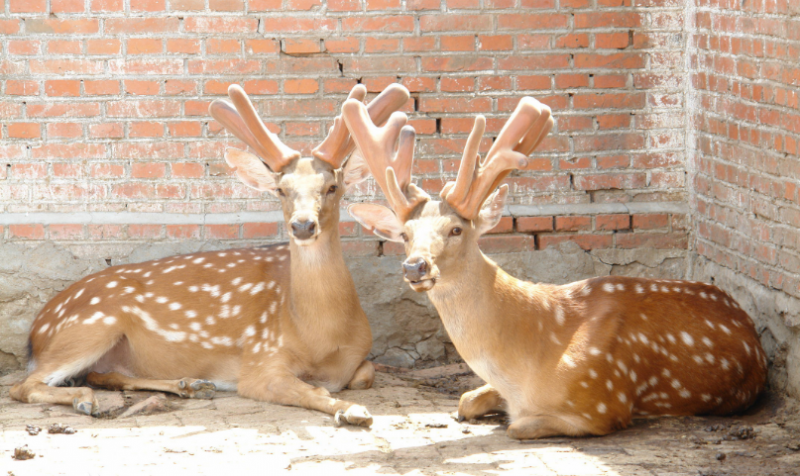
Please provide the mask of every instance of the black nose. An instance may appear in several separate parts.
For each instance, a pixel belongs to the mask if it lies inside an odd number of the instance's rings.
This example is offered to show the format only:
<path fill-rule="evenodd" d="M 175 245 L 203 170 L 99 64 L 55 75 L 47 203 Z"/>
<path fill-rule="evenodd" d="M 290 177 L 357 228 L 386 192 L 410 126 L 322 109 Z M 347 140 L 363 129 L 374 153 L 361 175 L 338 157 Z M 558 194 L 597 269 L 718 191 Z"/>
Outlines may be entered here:
<path fill-rule="evenodd" d="M 313 221 L 309 220 L 303 221 L 294 221 L 291 223 L 292 233 L 295 238 L 302 240 L 310 238 L 314 236 L 316 225 Z"/>
<path fill-rule="evenodd" d="M 411 258 L 402 263 L 405 278 L 411 281 L 418 281 L 427 274 L 428 268 L 427 262 L 422 258 Z"/>

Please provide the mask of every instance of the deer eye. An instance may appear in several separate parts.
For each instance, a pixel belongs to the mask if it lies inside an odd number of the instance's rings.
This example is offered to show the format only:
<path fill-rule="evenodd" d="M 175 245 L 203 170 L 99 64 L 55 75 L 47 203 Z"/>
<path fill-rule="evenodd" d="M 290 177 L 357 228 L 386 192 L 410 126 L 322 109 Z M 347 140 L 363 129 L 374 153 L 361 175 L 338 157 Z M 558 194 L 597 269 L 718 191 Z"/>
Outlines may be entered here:
<path fill-rule="evenodd" d="M 450 236 L 458 236 L 462 234 L 462 228 L 458 227 L 454 227 L 450 232 Z"/>
<path fill-rule="evenodd" d="M 330 195 L 335 193 L 338 187 L 335 185 L 333 185 L 328 189 L 327 194 Z"/>
<path fill-rule="evenodd" d="M 280 197 L 284 197 L 286 196 L 284 190 L 282 188 L 278 188 L 276 191 Z"/>
<path fill-rule="evenodd" d="M 400 236 L 404 242 L 408 242 L 409 241 L 408 236 L 406 233 L 401 233 Z"/>

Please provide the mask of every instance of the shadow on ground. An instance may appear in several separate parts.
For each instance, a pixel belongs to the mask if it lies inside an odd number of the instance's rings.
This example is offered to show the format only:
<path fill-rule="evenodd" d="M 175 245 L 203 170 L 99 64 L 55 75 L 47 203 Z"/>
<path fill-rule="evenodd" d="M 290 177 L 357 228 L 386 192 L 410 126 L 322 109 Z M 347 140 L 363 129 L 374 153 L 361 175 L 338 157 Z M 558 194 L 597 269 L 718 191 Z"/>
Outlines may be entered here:
<path fill-rule="evenodd" d="M 465 367 L 450 366 L 445 372 L 435 369 L 409 373 L 378 373 L 374 389 L 342 392 L 341 398 L 365 404 L 376 418 L 372 429 L 334 428 L 331 417 L 316 412 L 243 399 L 230 392 L 221 392 L 212 400 L 188 400 L 146 392 L 98 392 L 103 406 L 119 407 L 108 415 L 120 415 L 140 401 L 156 396 L 163 404 L 156 413 L 114 418 L 92 418 L 75 414 L 71 408 L 51 405 L 22 405 L 8 398 L 9 384 L 21 374 L 0 379 L 0 476 L 22 475 L 233 474 L 236 470 L 248 474 L 370 474 L 559 475 L 651 476 L 706 475 L 800 475 L 800 421 L 795 404 L 770 395 L 745 415 L 730 418 L 702 417 L 638 420 L 631 428 L 606 437 L 518 442 L 506 438 L 503 418 L 493 418 L 473 424 L 456 422 L 451 416 L 457 407 L 459 393 L 480 383 Z M 75 434 L 48 434 L 46 428 L 55 422 L 75 428 Z M 13 459 L 14 449 L 25 446 L 37 456 L 21 461 Z M 44 429 L 36 436 L 25 430 L 28 424 Z"/>

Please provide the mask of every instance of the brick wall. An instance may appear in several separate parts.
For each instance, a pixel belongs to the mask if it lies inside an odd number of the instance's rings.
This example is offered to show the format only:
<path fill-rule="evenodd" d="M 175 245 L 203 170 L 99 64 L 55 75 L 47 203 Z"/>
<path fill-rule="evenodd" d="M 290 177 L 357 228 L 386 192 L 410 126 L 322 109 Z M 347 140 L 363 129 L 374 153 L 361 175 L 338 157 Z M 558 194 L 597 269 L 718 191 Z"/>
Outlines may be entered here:
<path fill-rule="evenodd" d="M 692 43 L 691 76 L 693 89 L 692 110 L 695 138 L 691 143 L 691 166 L 694 170 L 693 193 L 698 254 L 742 274 L 770 287 L 800 298 L 800 197 L 797 192 L 800 175 L 800 115 L 798 97 L 800 90 L 800 3 L 792 0 L 763 1 L 698 0 L 695 16 L 696 30 Z"/>
<path fill-rule="evenodd" d="M 250 243 L 285 239 L 275 200 L 246 188 L 232 178 L 221 157 L 225 145 L 238 145 L 207 114 L 207 105 L 233 82 L 243 84 L 272 130 L 290 145 L 306 152 L 320 141 L 348 90 L 359 81 L 375 93 L 396 80 L 410 88 L 413 98 L 405 107 L 419 136 L 416 173 L 427 190 L 435 192 L 454 174 L 474 113 L 489 117 L 484 151 L 521 95 L 532 95 L 553 107 L 558 125 L 529 168 L 510 177 L 513 211 L 484 245 L 491 250 L 538 248 L 570 238 L 586 249 L 649 247 L 687 249 L 688 234 L 685 224 L 684 4 L 678 0 L 571 0 L 3 0 L 0 13 L 0 225 L 6 241 L 54 240 L 67 243 L 158 242 L 205 239 Z M 351 222 L 341 225 L 351 253 L 378 253 L 380 245 Z M 370 182 L 356 190 L 353 201 L 374 200 L 375 188 Z"/>

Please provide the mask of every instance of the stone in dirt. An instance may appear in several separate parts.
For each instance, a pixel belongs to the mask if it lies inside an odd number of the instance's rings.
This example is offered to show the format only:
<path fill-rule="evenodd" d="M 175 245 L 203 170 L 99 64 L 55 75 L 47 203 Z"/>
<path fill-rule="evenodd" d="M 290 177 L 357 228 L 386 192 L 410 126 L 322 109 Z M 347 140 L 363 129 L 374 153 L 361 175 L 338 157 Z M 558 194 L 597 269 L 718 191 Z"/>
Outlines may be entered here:
<path fill-rule="evenodd" d="M 70 426 L 59 424 L 61 423 L 55 423 L 48 428 L 48 434 L 73 434 L 77 431 Z"/>
<path fill-rule="evenodd" d="M 37 455 L 33 451 L 29 449 L 27 445 L 15 448 L 14 452 L 14 456 L 13 456 L 15 460 L 26 460 L 34 458 Z"/>

